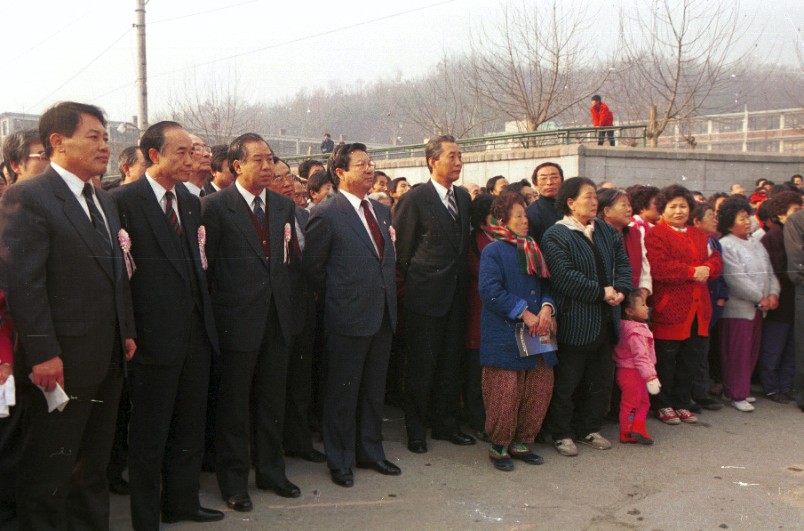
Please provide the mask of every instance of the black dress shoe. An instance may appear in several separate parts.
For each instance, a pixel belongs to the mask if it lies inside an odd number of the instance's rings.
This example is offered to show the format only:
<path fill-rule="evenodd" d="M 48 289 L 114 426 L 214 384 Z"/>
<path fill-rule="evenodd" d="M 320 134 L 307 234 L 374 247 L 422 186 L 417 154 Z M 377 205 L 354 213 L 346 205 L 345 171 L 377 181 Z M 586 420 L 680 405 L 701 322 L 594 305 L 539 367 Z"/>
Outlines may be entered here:
<path fill-rule="evenodd" d="M 463 446 L 467 446 L 476 444 L 476 440 L 472 437 L 459 431 L 449 434 L 443 434 L 433 433 L 432 438 L 438 440 L 444 440 L 456 445 Z"/>
<path fill-rule="evenodd" d="M 396 476 L 401 475 L 401 469 L 387 460 L 382 461 L 357 463 L 357 467 L 363 469 L 372 469 L 384 475 Z"/>
<path fill-rule="evenodd" d="M 162 514 L 162 523 L 174 523 L 182 521 L 188 521 L 200 523 L 219 521 L 224 518 L 224 513 L 220 511 L 199 507 L 197 511 L 187 514 L 174 515 Z"/>
<path fill-rule="evenodd" d="M 278 483 L 264 484 L 257 481 L 257 487 L 262 490 L 272 490 L 280 496 L 288 498 L 298 498 L 301 494 L 300 488 L 285 478 Z"/>
<path fill-rule="evenodd" d="M 326 461 L 326 455 L 323 453 L 315 449 L 312 449 L 308 451 L 286 451 L 285 456 L 303 459 L 310 462 L 317 463 L 322 463 Z"/>
<path fill-rule="evenodd" d="M 422 454 L 427 452 L 427 443 L 423 440 L 417 439 L 413 439 L 408 441 L 408 445 L 407 446 L 409 451 L 416 453 Z"/>
<path fill-rule="evenodd" d="M 121 478 L 116 480 L 110 481 L 109 486 L 109 492 L 119 495 L 130 495 L 130 486 L 128 482 Z"/>
<path fill-rule="evenodd" d="M 249 512 L 253 509 L 253 505 L 249 495 L 247 494 L 240 494 L 234 495 L 224 499 L 226 502 L 228 507 L 233 510 L 239 512 Z"/>
<path fill-rule="evenodd" d="M 352 487 L 354 484 L 354 480 L 352 470 L 348 468 L 344 469 L 330 469 L 331 478 L 334 483 L 340 486 L 345 487 Z"/>

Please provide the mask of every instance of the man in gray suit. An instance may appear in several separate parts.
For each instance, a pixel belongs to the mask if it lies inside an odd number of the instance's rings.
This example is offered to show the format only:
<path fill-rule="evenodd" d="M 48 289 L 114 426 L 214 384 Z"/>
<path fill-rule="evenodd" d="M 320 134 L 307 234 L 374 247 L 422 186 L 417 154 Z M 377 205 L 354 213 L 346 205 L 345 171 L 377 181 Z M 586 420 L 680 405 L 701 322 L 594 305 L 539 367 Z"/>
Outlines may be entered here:
<path fill-rule="evenodd" d="M 43 173 L 8 189 L 0 203 L 0 264 L 2 279 L 19 341 L 15 362 L 15 375 L 24 409 L 22 453 L 17 481 L 17 507 L 20 529 L 109 529 L 109 502 L 106 470 L 111 451 L 123 378 L 123 361 L 135 355 L 134 322 L 127 277 L 121 249 L 117 242 L 120 224 L 114 201 L 91 182 L 106 171 L 109 157 L 108 136 L 102 111 L 95 106 L 63 101 L 45 112 L 39 123 L 40 138 L 51 164 Z M 50 392 L 60 386 L 69 398 L 63 410 L 50 410 L 42 392 L 36 385 Z"/>
<path fill-rule="evenodd" d="M 339 191 L 335 197 L 320 204 L 312 211 L 307 227 L 303 263 L 317 292 L 324 295 L 324 331 L 326 335 L 326 379 L 324 388 L 322 434 L 333 483 L 346 487 L 353 486 L 352 464 L 356 461 L 358 468 L 369 468 L 385 475 L 400 475 L 400 469 L 385 458 L 382 442 L 382 415 L 386 375 L 393 331 L 396 325 L 395 248 L 389 208 L 366 197 L 373 184 L 373 165 L 362 143 L 343 145 L 329 160 L 329 172 L 340 179 Z"/>

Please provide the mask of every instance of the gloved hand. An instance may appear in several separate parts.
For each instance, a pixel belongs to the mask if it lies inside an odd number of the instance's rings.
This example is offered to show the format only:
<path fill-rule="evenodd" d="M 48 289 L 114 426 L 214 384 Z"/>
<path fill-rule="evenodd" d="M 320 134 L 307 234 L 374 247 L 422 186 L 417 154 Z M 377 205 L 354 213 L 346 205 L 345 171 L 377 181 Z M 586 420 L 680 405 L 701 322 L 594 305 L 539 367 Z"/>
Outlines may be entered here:
<path fill-rule="evenodd" d="M 654 377 L 654 378 L 650 380 L 646 383 L 648 392 L 652 395 L 656 395 L 660 392 L 661 384 L 658 378 Z"/>

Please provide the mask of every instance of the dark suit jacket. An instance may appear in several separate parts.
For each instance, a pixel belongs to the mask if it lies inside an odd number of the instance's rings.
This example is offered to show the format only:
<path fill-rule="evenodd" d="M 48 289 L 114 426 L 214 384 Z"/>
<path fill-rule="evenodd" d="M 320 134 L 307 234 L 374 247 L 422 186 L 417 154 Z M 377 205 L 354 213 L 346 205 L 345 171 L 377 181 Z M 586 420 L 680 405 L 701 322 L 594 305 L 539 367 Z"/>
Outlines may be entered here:
<path fill-rule="evenodd" d="M 117 209 L 109 194 L 96 188 L 97 196 L 109 225 L 113 246 L 111 251 L 106 249 L 83 208 L 62 178 L 50 166 L 43 174 L 9 188 L 0 200 L 0 265 L 9 305 L 20 341 L 15 370 L 26 378 L 33 366 L 60 355 L 64 366 L 65 389 L 96 386 L 106 377 L 110 362 L 123 362 L 112 358 L 116 340 L 124 353 L 125 337 L 136 337 L 127 275 L 117 237 L 120 227 Z"/>
<path fill-rule="evenodd" d="M 400 276 L 404 283 L 404 304 L 406 308 L 424 315 L 441 317 L 447 313 L 455 296 L 465 298 L 468 279 L 467 254 L 469 243 L 469 214 L 471 197 L 464 189 L 457 186 L 453 187 L 459 212 L 460 235 L 456 237 L 452 218 L 440 198 L 432 182 L 428 181 L 403 195 L 396 207 L 394 221 L 397 237 L 396 247 Z"/>
<path fill-rule="evenodd" d="M 203 317 L 206 331 L 214 353 L 218 350 L 217 334 L 205 272 L 202 266 L 197 230 L 201 224 L 201 209 L 199 199 L 180 184 L 175 187 L 182 230 L 190 249 L 192 262 L 187 264 L 181 241 L 169 223 L 147 178 L 143 175 L 137 182 L 116 189 L 112 196 L 117 200 L 122 225 L 132 239 L 131 253 L 137 268 L 130 282 L 138 335 L 137 362 L 151 364 L 171 364 L 184 362 L 183 355 L 191 329 L 194 300 L 192 282 L 196 282 L 197 292 L 202 305 L 199 309 Z"/>
<path fill-rule="evenodd" d="M 385 310 L 389 314 L 392 330 L 396 327 L 396 316 L 395 251 L 390 232 L 391 222 L 390 210 L 378 202 L 371 200 L 384 241 L 384 258 L 380 260 L 371 238 L 356 211 L 342 193 L 338 193 L 335 197 L 320 204 L 312 212 L 306 230 L 307 241 L 303 261 L 315 290 L 325 294 L 324 305 L 324 325 L 326 331 L 344 335 L 369 336 L 376 334 L 381 326 Z"/>
<path fill-rule="evenodd" d="M 284 261 L 284 226 L 289 225 L 292 238 L 295 238 L 294 205 L 292 200 L 267 189 L 266 213 L 269 225 L 270 243 L 270 264 L 266 261 L 262 246 L 249 215 L 249 208 L 234 184 L 228 188 L 204 198 L 202 203 L 203 221 L 207 231 L 207 253 L 209 268 L 207 272 L 221 349 L 243 351 L 257 351 L 260 347 L 269 313 L 269 302 L 273 297 L 283 336 L 286 342 L 301 330 L 303 323 L 294 322 L 292 315 L 290 268 Z M 292 264 L 298 260 L 291 241 L 289 256 Z"/>
<path fill-rule="evenodd" d="M 202 188 L 205 196 L 217 192 L 217 191 L 209 181 L 206 181 Z"/>

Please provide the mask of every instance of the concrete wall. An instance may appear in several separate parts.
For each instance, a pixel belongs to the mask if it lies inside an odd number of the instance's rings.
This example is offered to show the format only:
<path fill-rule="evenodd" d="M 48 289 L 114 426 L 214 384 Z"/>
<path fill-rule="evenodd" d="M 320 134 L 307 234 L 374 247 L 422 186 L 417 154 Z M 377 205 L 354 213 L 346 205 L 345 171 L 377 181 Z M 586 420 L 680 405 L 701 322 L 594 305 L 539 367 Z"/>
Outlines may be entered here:
<path fill-rule="evenodd" d="M 623 188 L 636 184 L 650 184 L 661 187 L 673 183 L 679 183 L 693 190 L 700 190 L 706 195 L 719 191 L 727 191 L 732 184 L 738 182 L 750 191 L 758 177 L 765 177 L 776 183 L 787 181 L 794 174 L 804 174 L 804 157 L 769 153 L 748 153 L 618 147 L 613 148 L 582 145 L 567 145 L 493 152 L 463 153 L 464 168 L 461 182 L 473 182 L 484 186 L 487 179 L 496 175 L 503 175 L 511 182 L 525 178 L 529 180 L 535 166 L 548 160 L 561 164 L 566 177 L 581 175 L 591 178 L 597 182 L 610 181 Z M 419 159 L 375 160 L 377 167 L 392 177 L 406 176 L 411 183 L 424 181 L 430 177 L 423 156 Z"/>

